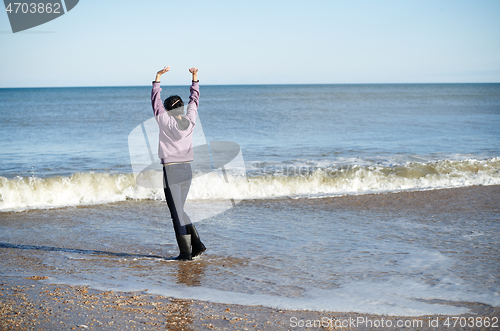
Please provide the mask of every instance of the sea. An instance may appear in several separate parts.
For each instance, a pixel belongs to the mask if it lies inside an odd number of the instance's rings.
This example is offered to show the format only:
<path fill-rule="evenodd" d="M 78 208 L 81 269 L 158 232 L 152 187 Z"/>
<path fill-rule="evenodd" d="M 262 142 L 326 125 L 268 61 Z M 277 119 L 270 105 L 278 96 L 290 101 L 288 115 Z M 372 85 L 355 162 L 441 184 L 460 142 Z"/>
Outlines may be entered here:
<path fill-rule="evenodd" d="M 339 311 L 396 315 L 460 314 L 468 311 L 453 302 L 475 302 L 500 307 L 500 210 L 496 208 L 465 208 L 483 196 L 461 198 L 459 207 L 431 198 L 417 208 L 407 207 L 412 194 L 465 188 L 500 185 L 500 84 L 356 84 L 350 85 L 241 85 L 200 87 L 200 103 L 194 140 L 194 177 L 185 207 L 208 250 L 192 263 L 172 261 L 178 251 L 162 187 L 161 168 L 157 154 L 158 136 L 150 100 L 151 86 L 124 87 L 0 88 L 0 256 L 0 274 L 16 276 L 39 274 L 50 278 L 45 282 L 89 286 L 98 290 L 139 291 L 179 298 L 300 310 Z M 189 86 L 163 86 L 162 98 L 179 94 L 187 104 Z M 389 208 L 372 205 L 374 196 L 394 201 Z"/>

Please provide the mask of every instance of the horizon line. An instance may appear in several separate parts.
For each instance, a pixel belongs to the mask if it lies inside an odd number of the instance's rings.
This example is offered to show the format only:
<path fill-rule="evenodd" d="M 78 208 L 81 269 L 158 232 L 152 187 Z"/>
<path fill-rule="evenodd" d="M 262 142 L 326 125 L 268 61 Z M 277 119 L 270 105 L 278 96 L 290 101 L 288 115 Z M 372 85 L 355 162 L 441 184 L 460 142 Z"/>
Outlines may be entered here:
<path fill-rule="evenodd" d="M 202 86 L 288 86 L 311 85 L 449 85 L 456 84 L 454 85 L 465 84 L 500 84 L 500 80 L 499 82 L 435 82 L 431 83 L 427 82 L 413 83 L 283 83 L 255 84 L 205 84 Z M 106 87 L 110 88 L 129 87 L 151 87 L 151 85 L 93 85 L 95 86 L 87 85 L 80 86 L 36 86 L 14 87 L 0 87 L 0 89 L 12 89 L 35 88 L 95 88 Z M 191 86 L 187 84 L 183 85 L 177 85 L 161 84 L 164 86 L 180 87 Z"/>

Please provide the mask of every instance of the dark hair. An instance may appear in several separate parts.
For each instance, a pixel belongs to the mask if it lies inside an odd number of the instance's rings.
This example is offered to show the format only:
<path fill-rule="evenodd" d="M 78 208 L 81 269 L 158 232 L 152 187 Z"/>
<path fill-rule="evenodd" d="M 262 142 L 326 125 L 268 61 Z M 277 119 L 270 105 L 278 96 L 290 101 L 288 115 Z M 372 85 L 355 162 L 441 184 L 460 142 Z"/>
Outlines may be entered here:
<path fill-rule="evenodd" d="M 164 100 L 164 106 L 167 111 L 169 111 L 173 109 L 179 108 L 184 106 L 184 104 L 180 96 L 176 95 L 173 95 Z"/>

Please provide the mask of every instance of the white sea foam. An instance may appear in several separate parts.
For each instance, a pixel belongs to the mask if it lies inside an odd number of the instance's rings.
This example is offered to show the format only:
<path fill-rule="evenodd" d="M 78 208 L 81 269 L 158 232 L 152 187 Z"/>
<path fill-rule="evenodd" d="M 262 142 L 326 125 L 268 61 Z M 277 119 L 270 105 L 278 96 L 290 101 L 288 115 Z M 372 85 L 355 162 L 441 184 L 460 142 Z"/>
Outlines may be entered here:
<path fill-rule="evenodd" d="M 87 173 L 76 173 L 68 177 L 51 177 L 47 178 L 29 177 L 18 177 L 11 180 L 0 176 L 0 210 L 16 210 L 44 208 L 107 203 L 121 201 L 128 199 L 153 199 L 161 197 L 160 190 L 148 189 L 136 185 L 133 175 L 129 174 Z"/>
<path fill-rule="evenodd" d="M 358 281 L 349 282 L 336 289 L 327 290 L 311 286 L 299 297 L 292 297 L 280 296 L 258 293 L 244 293 L 204 287 L 192 287 L 167 281 L 163 278 L 126 276 L 122 274 L 118 277 L 108 278 L 94 276 L 87 278 L 70 278 L 62 276 L 52 277 L 44 282 L 52 284 L 57 283 L 71 285 L 89 286 L 95 289 L 105 291 L 142 292 L 183 299 L 194 299 L 219 303 L 249 305 L 260 305 L 280 309 L 343 312 L 352 312 L 399 316 L 416 316 L 441 314 L 446 315 L 456 315 L 469 312 L 468 308 L 423 301 L 424 300 L 444 300 L 472 302 L 481 302 L 495 306 L 500 306 L 500 293 L 482 293 L 454 278 L 444 277 L 437 285 L 431 285 L 409 278 L 395 277 L 386 282 Z"/>
<path fill-rule="evenodd" d="M 471 159 L 467 160 L 448 160 L 389 166 L 375 165 L 363 166 L 355 164 L 346 166 L 331 165 L 322 167 L 305 165 L 297 166 L 286 164 L 275 165 L 258 169 L 254 168 L 248 177 L 228 174 L 226 178 L 220 170 L 194 178 L 188 198 L 192 200 L 219 200 L 262 199 L 280 197 L 311 197 L 398 191 L 462 187 L 476 185 L 500 185 L 500 157 L 484 160 Z M 135 174 L 92 173 L 76 173 L 67 177 L 19 177 L 11 179 L 0 177 L 0 211 L 7 211 L 80 205 L 97 204 L 124 201 L 128 199 L 163 199 L 163 190 L 159 188 L 147 188 L 136 184 Z M 161 174 L 151 169 L 150 176 L 161 178 Z"/>

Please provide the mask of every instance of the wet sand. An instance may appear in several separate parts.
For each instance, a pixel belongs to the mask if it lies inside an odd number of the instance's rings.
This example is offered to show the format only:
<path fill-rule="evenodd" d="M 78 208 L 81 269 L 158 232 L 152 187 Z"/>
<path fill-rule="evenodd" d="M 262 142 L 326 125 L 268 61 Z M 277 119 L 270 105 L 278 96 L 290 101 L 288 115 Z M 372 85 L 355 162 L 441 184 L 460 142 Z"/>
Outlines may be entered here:
<path fill-rule="evenodd" d="M 258 306 L 247 306 L 222 304 L 192 300 L 182 300 L 153 295 L 142 292 L 130 293 L 97 291 L 90 288 L 60 285 L 51 285 L 40 280 L 44 276 L 35 276 L 26 278 L 0 276 L 0 330 L 126 330 L 258 330 L 296 330 L 300 329 L 315 330 L 444 330 L 494 330 L 499 328 L 478 326 L 477 318 L 493 322 L 500 317 L 500 308 L 477 303 L 458 302 L 448 303 L 470 309 L 470 313 L 453 317 L 445 316 L 387 316 L 351 313 L 281 310 Z M 470 322 L 471 317 L 474 321 L 474 326 L 460 327 L 458 323 Z M 459 318 L 455 328 L 445 326 L 447 319 L 452 325 L 456 322 L 454 318 Z M 391 323 L 393 327 L 387 327 Z"/>
<path fill-rule="evenodd" d="M 0 330 L 68 330 L 72 329 L 139 330 L 156 330 L 160 329 L 179 330 L 341 330 L 495 330 L 500 327 L 500 308 L 478 303 L 438 301 L 439 303 L 469 308 L 470 312 L 455 319 L 449 316 L 394 317 L 344 312 L 331 312 L 280 310 L 258 306 L 246 306 L 169 298 L 142 292 L 127 293 L 98 291 L 82 286 L 53 285 L 46 277 L 49 272 L 37 258 L 29 258 L 37 252 L 27 253 L 25 249 L 22 255 L 16 248 L 0 247 L 0 255 L 12 265 L 29 265 L 31 270 L 39 270 L 30 276 L 0 274 Z M 341 209 L 349 209 L 398 213 L 410 213 L 417 210 L 430 216 L 440 214 L 477 213 L 486 212 L 500 215 L 500 186 L 477 186 L 464 188 L 414 192 L 405 192 L 317 199 L 288 199 L 253 201 L 246 203 L 265 204 L 278 210 L 284 204 L 298 204 L 304 208 Z M 487 328 L 483 323 L 489 320 L 491 325 Z M 451 328 L 445 325 L 446 321 L 451 322 Z M 392 322 L 392 327 L 387 327 L 388 321 Z M 496 321 L 496 327 L 491 326 Z"/>
<path fill-rule="evenodd" d="M 382 210 L 386 212 L 399 213 L 405 213 L 412 212 L 416 210 L 430 214 L 491 211 L 500 213 L 500 185 L 493 185 L 491 186 L 473 186 L 469 187 L 445 189 L 421 191 L 404 191 L 391 193 L 356 195 L 334 197 L 313 199 L 281 199 L 283 203 L 308 205 L 318 207 L 329 210 L 348 209 L 362 210 Z M 253 203 L 271 204 L 278 200 L 252 200 Z"/>

